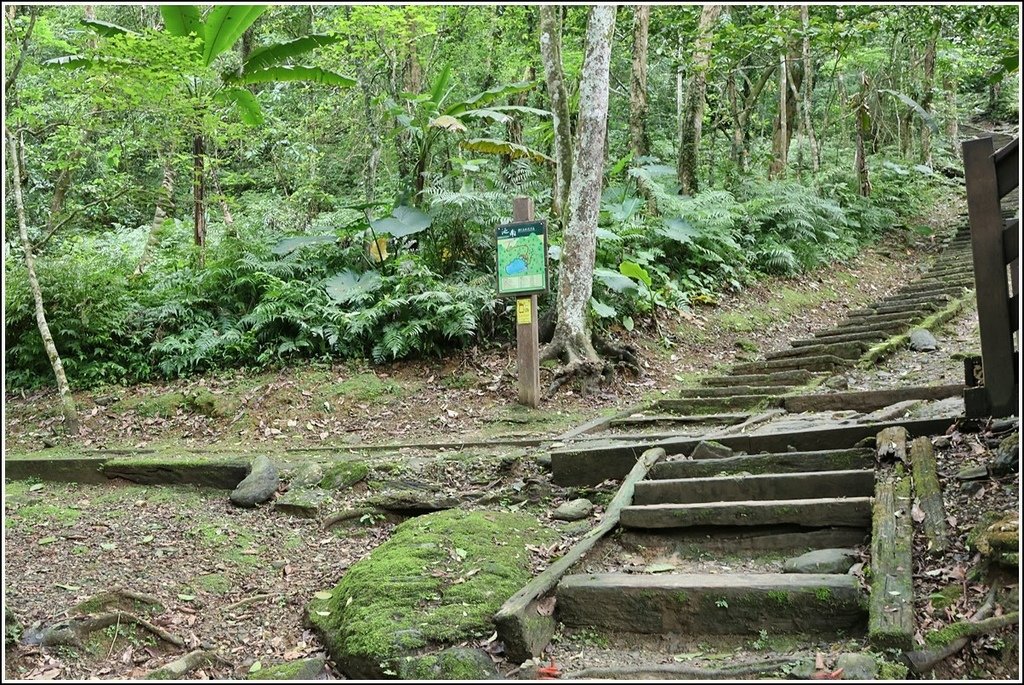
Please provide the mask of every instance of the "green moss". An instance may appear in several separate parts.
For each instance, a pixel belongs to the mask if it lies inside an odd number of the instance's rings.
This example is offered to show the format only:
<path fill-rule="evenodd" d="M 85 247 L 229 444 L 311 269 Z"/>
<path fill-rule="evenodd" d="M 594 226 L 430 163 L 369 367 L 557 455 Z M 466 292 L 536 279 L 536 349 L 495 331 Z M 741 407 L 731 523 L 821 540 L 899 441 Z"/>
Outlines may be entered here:
<path fill-rule="evenodd" d="M 169 418 L 175 415 L 178 409 L 183 409 L 188 405 L 188 400 L 182 392 L 175 392 L 149 397 L 127 398 L 114 405 L 118 412 L 133 410 L 140 415 L 146 417 L 154 417 Z"/>
<path fill-rule="evenodd" d="M 952 584 L 930 595 L 929 600 L 936 609 L 944 609 L 955 604 L 958 599 L 962 596 L 963 590 L 962 585 L 958 584 Z"/>
<path fill-rule="evenodd" d="M 365 479 L 369 474 L 369 467 L 363 461 L 342 461 L 325 468 L 323 477 L 320 482 L 320 487 L 326 489 L 342 489 L 347 488 Z"/>
<path fill-rule="evenodd" d="M 677 604 L 682 605 L 686 604 L 689 600 L 688 594 L 684 591 L 679 591 L 672 596 L 674 600 Z"/>
<path fill-rule="evenodd" d="M 445 649 L 439 653 L 420 656 L 409 656 L 404 658 L 399 673 L 402 680 L 414 681 L 425 680 L 450 680 L 462 682 L 485 680 L 493 676 L 494 670 L 487 657 L 470 649 Z"/>
<path fill-rule="evenodd" d="M 202 389 L 194 395 L 188 398 L 188 407 L 198 413 L 213 418 L 233 416 L 241 405 L 238 400 L 230 396 L 213 393 L 206 389 Z"/>
<path fill-rule="evenodd" d="M 318 628 L 336 660 L 357 660 L 379 675 L 382 663 L 393 663 L 400 652 L 400 635 L 410 637 L 414 643 L 451 643 L 494 631 L 491 618 L 503 602 L 532 577 L 526 544 L 546 544 L 557 537 L 530 514 L 449 510 L 417 517 L 398 526 L 391 538 L 350 568 L 327 600 L 314 599 L 309 606 L 309 620 Z"/>
<path fill-rule="evenodd" d="M 469 372 L 465 372 L 460 374 L 453 374 L 442 379 L 442 383 L 446 388 L 453 389 L 466 389 L 474 387 L 478 379 L 477 375 Z"/>
<path fill-rule="evenodd" d="M 356 374 L 330 387 L 329 394 L 335 397 L 342 397 L 347 401 L 361 402 L 375 404 L 386 404 L 395 399 L 413 395 L 423 386 L 420 382 L 402 384 L 390 379 L 382 379 L 371 371 Z"/>
<path fill-rule="evenodd" d="M 282 663 L 263 668 L 248 674 L 247 679 L 252 680 L 269 680 L 273 681 L 286 680 L 309 680 L 311 673 L 318 674 L 322 669 L 322 662 L 311 663 L 306 659 L 299 659 L 294 661 Z"/>
<path fill-rule="evenodd" d="M 18 517 L 31 524 L 36 524 L 46 522 L 55 522 L 64 527 L 69 527 L 78 522 L 82 514 L 78 509 L 66 507 L 44 502 L 38 502 L 20 507 L 15 512 Z"/>
<path fill-rule="evenodd" d="M 745 338 L 740 338 L 735 341 L 735 345 L 745 352 L 755 353 L 758 352 L 759 348 L 757 344 Z"/>
<path fill-rule="evenodd" d="M 832 593 L 830 588 L 824 587 L 819 587 L 814 590 L 815 597 L 818 601 L 828 603 L 832 598 Z"/>
<path fill-rule="evenodd" d="M 220 595 L 225 594 L 231 589 L 232 584 L 224 575 L 217 573 L 213 573 L 199 576 L 195 579 L 195 583 L 201 588 L 211 593 Z"/>
<path fill-rule="evenodd" d="M 780 607 L 785 607 L 790 605 L 790 598 L 788 592 L 781 590 L 771 590 L 766 593 L 767 600 Z"/>

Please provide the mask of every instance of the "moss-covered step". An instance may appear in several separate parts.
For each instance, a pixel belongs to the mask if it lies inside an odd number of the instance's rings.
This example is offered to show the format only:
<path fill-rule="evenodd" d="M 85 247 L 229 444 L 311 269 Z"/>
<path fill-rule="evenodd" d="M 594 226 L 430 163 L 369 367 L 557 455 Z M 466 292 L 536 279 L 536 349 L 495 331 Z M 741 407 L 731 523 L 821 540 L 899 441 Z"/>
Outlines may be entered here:
<path fill-rule="evenodd" d="M 678 398 L 714 398 L 749 395 L 781 394 L 790 390 L 795 386 L 788 384 L 783 385 L 745 386 L 744 385 L 726 386 L 685 388 L 679 391 Z"/>
<path fill-rule="evenodd" d="M 241 459 L 226 459 L 202 457 L 135 457 L 108 459 L 101 469 L 107 478 L 120 478 L 144 485 L 180 485 L 187 484 L 225 489 L 234 489 L 247 476 L 249 469 L 249 462 Z"/>
<path fill-rule="evenodd" d="M 669 536 L 664 531 L 636 529 L 622 530 L 617 539 L 623 547 L 667 557 L 676 554 L 683 558 L 698 558 L 707 554 L 744 555 L 771 553 L 782 553 L 795 556 L 814 549 L 847 548 L 863 545 L 871 533 L 863 527 L 836 527 L 809 528 L 791 525 L 721 528 L 716 528 L 712 536 L 703 528 L 673 530 Z"/>
<path fill-rule="evenodd" d="M 846 449 L 740 455 L 726 458 L 691 460 L 664 460 L 653 468 L 650 477 L 654 479 L 672 479 L 697 478 L 744 473 L 756 474 L 775 473 L 796 473 L 816 471 L 851 470 L 867 469 L 873 466 L 873 451 L 869 449 L 850 448 Z"/>
<path fill-rule="evenodd" d="M 658 414 L 640 414 L 611 419 L 608 424 L 612 428 L 644 427 L 652 425 L 671 424 L 700 424 L 733 425 L 741 423 L 749 419 L 751 415 L 747 413 L 707 414 L 687 415 L 656 413 Z"/>
<path fill-rule="evenodd" d="M 904 472 L 901 464 L 881 475 L 877 482 L 872 514 L 871 571 L 871 596 L 869 610 L 869 642 L 877 649 L 899 649 L 907 651 L 913 648 L 916 628 L 913 588 L 912 565 L 913 532 L 910 513 L 912 504 L 910 475 Z"/>
<path fill-rule="evenodd" d="M 751 374 L 784 370 L 804 369 L 810 371 L 826 371 L 831 372 L 852 366 L 851 360 L 827 354 L 822 354 L 744 363 L 734 366 L 732 370 L 739 374 Z"/>
<path fill-rule="evenodd" d="M 854 576 L 822 574 L 743 573 L 716 575 L 690 574 L 635 574 L 609 573 L 571 575 L 562 579 L 557 590 L 557 616 L 562 623 L 571 627 L 592 626 L 605 629 L 646 633 L 677 633 L 690 636 L 769 633 L 773 635 L 800 633 L 855 635 L 863 632 L 866 622 L 863 595 Z"/>
<path fill-rule="evenodd" d="M 871 497 L 846 497 L 842 498 L 826 498 L 754 501 L 714 502 L 687 504 L 634 505 L 623 509 L 620 518 L 621 525 L 628 528 L 682 528 L 698 526 L 738 526 L 797 524 L 812 527 L 835 526 L 871 526 Z"/>
<path fill-rule="evenodd" d="M 816 338 L 808 338 L 792 340 L 790 343 L 794 348 L 798 348 L 828 344 L 851 342 L 870 342 L 882 339 L 887 336 L 887 332 L 875 331 L 849 334 L 838 334 Z"/>
<path fill-rule="evenodd" d="M 911 324 L 905 321 L 897 321 L 893 322 L 881 322 L 861 325 L 829 328 L 814 333 L 813 337 L 819 339 L 823 339 L 827 341 L 834 339 L 835 336 L 859 333 L 882 333 L 887 335 L 897 333 L 908 329 Z"/>
<path fill-rule="evenodd" d="M 52 457 L 43 453 L 14 456 L 5 456 L 4 461 L 4 478 L 12 480 L 36 479 L 46 481 L 71 482 L 87 484 L 106 483 L 108 479 L 101 469 L 110 458 L 105 456 L 61 457 Z"/>
<path fill-rule="evenodd" d="M 797 358 L 813 356 L 830 355 L 844 359 L 856 360 L 870 347 L 867 343 L 862 341 L 847 341 L 836 343 L 822 343 L 817 345 L 796 347 L 777 351 L 766 355 L 767 360 Z"/>
<path fill-rule="evenodd" d="M 835 328 L 840 331 L 850 327 L 874 324 L 896 322 L 911 322 L 922 318 L 928 314 L 927 311 L 918 309 L 908 312 L 900 312 L 888 314 L 875 314 L 855 317 L 849 316 L 839 323 Z"/>
<path fill-rule="evenodd" d="M 793 395 L 782 398 L 781 404 L 787 411 L 792 413 L 843 410 L 853 410 L 863 412 L 886 407 L 896 403 L 908 400 L 935 400 L 961 396 L 964 388 L 963 384 L 949 384 L 951 385 L 906 387 L 884 390 L 856 391 L 847 392 Z"/>
<path fill-rule="evenodd" d="M 841 470 L 816 472 L 778 473 L 671 479 L 656 479 L 643 481 L 636 486 L 633 505 L 680 504 L 752 500 L 787 500 L 869 496 L 873 495 L 874 479 L 874 470 Z"/>
<path fill-rule="evenodd" d="M 794 369 L 796 370 L 780 371 L 771 373 L 755 374 L 743 374 L 737 373 L 721 376 L 714 376 L 703 378 L 700 383 L 709 386 L 763 386 L 786 385 L 802 385 L 810 382 L 821 375 L 805 369 Z"/>
<path fill-rule="evenodd" d="M 755 394 L 730 395 L 722 397 L 694 398 L 672 398 L 657 400 L 649 406 L 650 410 L 669 413 L 686 414 L 711 414 L 725 410 L 750 409 L 754 408 L 767 407 L 774 396 L 769 394 L 759 393 Z"/>
<path fill-rule="evenodd" d="M 949 295 L 939 295 L 934 297 L 914 298 L 909 301 L 903 302 L 886 303 L 882 301 L 870 307 L 852 310 L 846 314 L 850 317 L 860 317 L 874 315 L 905 313 L 921 310 L 934 311 L 940 308 L 940 303 L 949 299 Z"/>

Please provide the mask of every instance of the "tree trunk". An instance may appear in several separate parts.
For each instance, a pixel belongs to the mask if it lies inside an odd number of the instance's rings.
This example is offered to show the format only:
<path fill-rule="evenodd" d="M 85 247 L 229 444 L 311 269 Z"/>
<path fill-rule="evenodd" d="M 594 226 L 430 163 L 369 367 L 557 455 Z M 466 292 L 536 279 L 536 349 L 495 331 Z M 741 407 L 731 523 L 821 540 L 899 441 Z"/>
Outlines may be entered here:
<path fill-rule="evenodd" d="M 513 116 L 506 124 L 507 140 L 512 143 L 522 145 L 523 143 L 523 128 L 522 119 L 517 116 Z M 509 104 L 516 106 L 525 106 L 528 101 L 529 92 L 525 91 L 514 95 L 510 99 Z M 525 69 L 521 79 L 523 81 L 533 81 L 535 77 L 534 67 L 531 65 Z M 501 155 L 500 160 L 500 166 L 503 170 L 511 164 L 512 158 L 510 155 Z"/>
<path fill-rule="evenodd" d="M 634 11 L 632 78 L 630 94 L 630 144 L 634 159 L 647 155 L 649 148 L 649 138 L 646 125 L 648 110 L 647 85 L 647 63 L 650 5 L 636 5 Z"/>
<path fill-rule="evenodd" d="M 204 193 L 205 192 L 204 155 L 204 146 L 202 134 L 194 136 L 193 145 L 193 161 L 194 165 L 193 182 L 194 216 L 194 243 L 197 249 L 197 263 L 200 269 L 204 267 L 205 259 L 206 226 Z"/>
<path fill-rule="evenodd" d="M 12 184 L 18 224 L 30 289 L 33 297 L 37 325 L 47 355 L 54 373 L 62 405 L 66 432 L 73 435 L 79 433 L 79 421 L 73 396 L 69 387 L 62 362 L 53 340 L 46 317 L 40 285 L 36 274 L 34 255 L 28 233 L 21 180 L 21 168 L 18 149 L 20 146 L 16 138 L 5 129 L 11 166 Z"/>
<path fill-rule="evenodd" d="M 931 116 L 933 109 L 936 48 L 940 28 L 936 25 L 933 29 L 926 48 L 923 63 L 923 72 L 922 95 L 920 103 L 923 109 Z M 932 165 L 931 130 L 928 122 L 922 120 L 920 128 L 921 163 L 927 165 Z"/>
<path fill-rule="evenodd" d="M 210 171 L 211 180 L 221 211 L 226 229 L 226 234 L 231 237 L 236 238 L 238 237 L 234 224 L 234 220 L 224 194 L 221 189 L 217 172 L 215 165 Z"/>
<path fill-rule="evenodd" d="M 596 243 L 596 231 L 600 202 L 604 164 L 603 151 L 607 125 L 611 44 L 614 30 L 615 6 L 599 5 L 591 8 L 588 22 L 585 54 L 580 83 L 580 101 L 588 104 L 580 110 L 567 211 L 567 217 L 559 276 L 558 316 L 553 339 L 541 355 L 545 359 L 560 357 L 566 362 L 565 373 L 595 373 L 599 359 L 592 343 L 587 317 L 592 293 Z"/>
<path fill-rule="evenodd" d="M 788 71 L 786 67 L 786 53 L 781 53 L 779 57 L 779 109 L 773 136 L 773 151 L 772 160 L 769 170 L 769 178 L 777 178 L 783 176 L 788 165 L 789 134 L 787 117 L 788 103 L 788 85 L 787 81 Z"/>
<path fill-rule="evenodd" d="M 741 111 L 736 82 L 737 73 L 733 73 L 729 75 L 727 90 L 729 101 L 732 126 L 731 137 L 731 158 L 737 169 L 741 173 L 745 172 L 744 159 L 744 138 L 745 132 L 741 116 Z"/>
<path fill-rule="evenodd" d="M 545 70 L 546 88 L 551 104 L 554 133 L 554 156 L 556 161 L 555 186 L 552 196 L 552 214 L 561 219 L 564 217 L 573 169 L 572 160 L 573 145 L 566 88 L 561 55 L 561 30 L 560 7 L 544 4 L 540 9 L 540 51 Z"/>
<path fill-rule="evenodd" d="M 367 161 L 366 174 L 364 178 L 364 190 L 366 201 L 371 204 L 375 199 L 375 189 L 379 164 L 382 154 L 382 138 L 377 123 L 377 119 L 373 116 L 372 105 L 372 95 L 369 89 L 366 79 L 360 79 L 360 84 L 363 95 L 364 110 L 367 128 L 370 137 L 371 149 L 369 157 Z"/>
<path fill-rule="evenodd" d="M 679 147 L 677 165 L 677 174 L 681 187 L 680 192 L 685 195 L 694 195 L 698 190 L 697 174 L 699 161 L 699 149 L 704 112 L 707 72 L 710 61 L 713 36 L 712 29 L 722 10 L 722 5 L 705 5 L 702 9 L 699 22 L 698 33 L 693 50 L 693 60 L 685 94 L 680 121 Z"/>
<path fill-rule="evenodd" d="M 957 90 L 957 83 L 954 77 L 950 76 L 946 76 L 943 82 L 943 87 L 947 94 L 948 98 L 947 106 L 949 111 L 948 114 L 947 133 L 950 146 L 950 151 L 955 159 L 960 159 L 961 151 L 959 140 L 958 119 Z"/>
<path fill-rule="evenodd" d="M 856 119 L 856 138 L 855 169 L 858 179 L 858 191 L 861 196 L 866 197 L 870 196 L 871 188 L 866 157 L 865 144 L 866 140 L 871 134 L 871 119 L 868 104 L 868 83 L 866 73 L 862 71 L 860 75 L 860 81 L 861 89 L 856 101 L 855 115 Z"/>
<path fill-rule="evenodd" d="M 803 113 L 804 117 L 803 126 L 811 152 L 813 173 L 817 176 L 820 166 L 820 151 L 815 135 L 812 118 L 813 108 L 813 65 L 811 55 L 809 15 L 809 7 L 806 3 L 801 8 L 801 19 L 803 31 L 802 55 L 803 69 L 802 85 L 803 89 Z"/>
<path fill-rule="evenodd" d="M 173 198 L 174 170 L 169 154 L 163 164 L 162 182 L 159 189 L 150 230 L 138 263 L 134 271 L 134 275 L 141 275 L 151 259 L 153 252 L 160 243 L 160 232 L 167 215 L 167 211 L 171 206 Z"/>

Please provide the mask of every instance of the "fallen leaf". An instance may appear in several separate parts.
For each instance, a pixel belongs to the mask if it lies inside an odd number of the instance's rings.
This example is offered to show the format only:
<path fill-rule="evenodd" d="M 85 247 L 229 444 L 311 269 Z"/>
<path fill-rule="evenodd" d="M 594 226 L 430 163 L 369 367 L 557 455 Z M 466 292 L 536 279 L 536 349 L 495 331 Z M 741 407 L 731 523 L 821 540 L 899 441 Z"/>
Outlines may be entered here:
<path fill-rule="evenodd" d="M 319 591 L 314 594 L 314 598 L 322 600 L 327 600 L 331 598 L 333 593 L 329 591 Z"/>
<path fill-rule="evenodd" d="M 189 602 L 194 600 L 196 596 L 185 594 L 178 594 L 177 596 L 179 600 Z"/>
<path fill-rule="evenodd" d="M 811 679 L 837 679 L 837 680 L 842 678 L 843 669 L 841 668 L 834 671 L 828 672 L 829 671 L 815 673 L 811 675 Z"/>
<path fill-rule="evenodd" d="M 47 545 L 57 541 L 58 538 L 54 536 L 49 536 L 39 540 L 38 543 L 40 545 Z"/>
<path fill-rule="evenodd" d="M 919 506 L 915 501 L 912 507 L 911 513 L 911 517 L 914 522 L 921 523 L 926 518 L 926 514 Z"/>

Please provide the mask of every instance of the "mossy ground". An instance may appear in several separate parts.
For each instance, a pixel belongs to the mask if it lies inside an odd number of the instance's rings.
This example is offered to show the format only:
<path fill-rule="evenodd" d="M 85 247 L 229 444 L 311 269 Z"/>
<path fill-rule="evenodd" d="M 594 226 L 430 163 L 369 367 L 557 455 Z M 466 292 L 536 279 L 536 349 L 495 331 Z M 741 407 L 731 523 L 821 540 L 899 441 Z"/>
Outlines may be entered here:
<path fill-rule="evenodd" d="M 450 510 L 413 518 L 396 528 L 394 534 L 368 557 L 352 566 L 326 600 L 314 599 L 307 610 L 310 620 L 322 635 L 336 661 L 368 669 L 364 675 L 394 672 L 394 658 L 403 652 L 435 644 L 447 644 L 492 632 L 491 618 L 503 602 L 529 580 L 531 573 L 527 544 L 544 544 L 554 539 L 554 533 L 529 514 L 501 512 Z"/>

